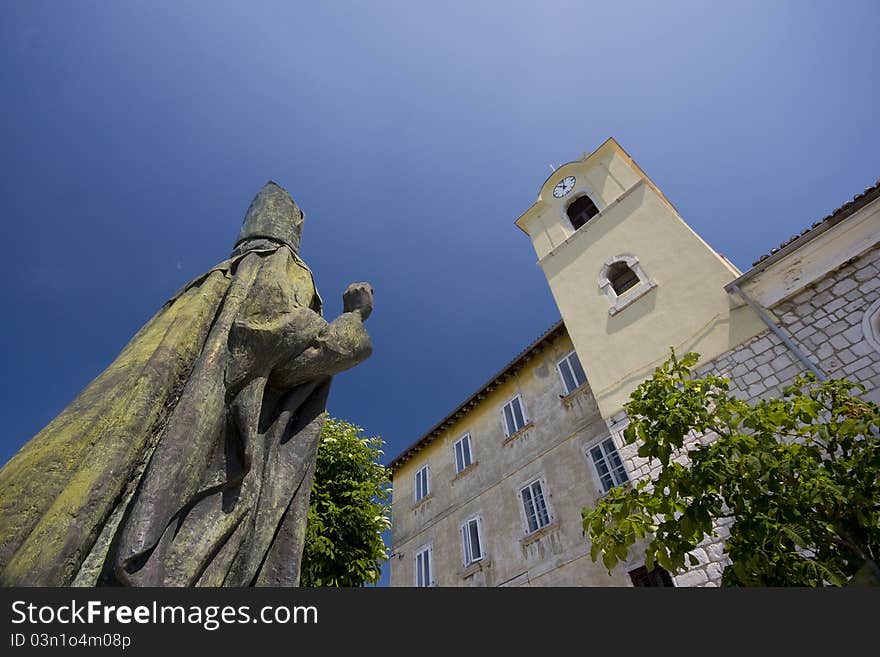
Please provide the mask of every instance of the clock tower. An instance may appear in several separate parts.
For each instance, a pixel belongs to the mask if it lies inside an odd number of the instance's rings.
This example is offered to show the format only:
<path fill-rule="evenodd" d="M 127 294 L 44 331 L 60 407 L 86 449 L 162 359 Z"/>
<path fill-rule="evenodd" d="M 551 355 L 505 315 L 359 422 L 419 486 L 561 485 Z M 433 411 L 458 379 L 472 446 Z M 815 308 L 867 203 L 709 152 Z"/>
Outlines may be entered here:
<path fill-rule="evenodd" d="M 738 298 L 730 297 L 723 287 L 741 273 L 688 226 L 661 191 L 612 137 L 583 159 L 560 166 L 542 185 L 536 202 L 515 223 L 528 234 L 582 364 L 602 416 L 609 422 L 620 415 L 631 391 L 668 357 L 671 346 L 680 354 L 696 350 L 702 363 L 708 362 L 766 329 L 758 315 Z"/>

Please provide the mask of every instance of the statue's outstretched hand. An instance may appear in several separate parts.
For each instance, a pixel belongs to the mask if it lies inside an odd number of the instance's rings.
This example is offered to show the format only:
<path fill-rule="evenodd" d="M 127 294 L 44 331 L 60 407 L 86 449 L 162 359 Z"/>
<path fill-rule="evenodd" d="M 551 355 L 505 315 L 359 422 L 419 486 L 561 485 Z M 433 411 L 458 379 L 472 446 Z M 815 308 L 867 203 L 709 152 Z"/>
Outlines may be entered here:
<path fill-rule="evenodd" d="M 373 290 L 370 283 L 360 282 L 349 285 L 343 295 L 344 309 L 345 312 L 359 312 L 361 319 L 365 321 L 371 313 L 373 308 Z"/>

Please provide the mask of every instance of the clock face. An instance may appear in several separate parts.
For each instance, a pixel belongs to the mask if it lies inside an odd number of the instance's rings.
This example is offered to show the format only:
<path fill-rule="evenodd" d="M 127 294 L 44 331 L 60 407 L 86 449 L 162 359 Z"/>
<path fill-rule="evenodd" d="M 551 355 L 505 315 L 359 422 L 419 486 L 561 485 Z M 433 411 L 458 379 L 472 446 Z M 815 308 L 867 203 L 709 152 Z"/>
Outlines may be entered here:
<path fill-rule="evenodd" d="M 567 176 L 556 185 L 553 192 L 554 197 L 560 198 L 568 194 L 574 187 L 576 180 L 574 176 Z"/>

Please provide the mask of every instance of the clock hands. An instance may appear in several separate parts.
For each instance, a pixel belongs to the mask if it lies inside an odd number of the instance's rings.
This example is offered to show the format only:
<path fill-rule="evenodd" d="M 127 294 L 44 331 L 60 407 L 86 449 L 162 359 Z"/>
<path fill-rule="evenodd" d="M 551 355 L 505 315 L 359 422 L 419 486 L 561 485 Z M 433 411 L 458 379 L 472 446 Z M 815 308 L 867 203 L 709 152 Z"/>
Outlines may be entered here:
<path fill-rule="evenodd" d="M 575 176 L 567 176 L 558 182 L 554 189 L 554 197 L 560 198 L 570 192 L 573 188 L 576 181 Z"/>

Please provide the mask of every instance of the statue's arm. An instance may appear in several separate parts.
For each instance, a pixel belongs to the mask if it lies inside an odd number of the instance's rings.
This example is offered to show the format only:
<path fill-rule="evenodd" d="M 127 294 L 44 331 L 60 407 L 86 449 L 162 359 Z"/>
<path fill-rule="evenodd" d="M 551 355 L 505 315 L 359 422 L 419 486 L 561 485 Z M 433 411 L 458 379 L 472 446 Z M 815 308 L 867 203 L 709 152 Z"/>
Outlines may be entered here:
<path fill-rule="evenodd" d="M 277 387 L 290 388 L 310 380 L 329 377 L 353 367 L 367 358 L 372 353 L 372 343 L 363 323 L 372 311 L 373 301 L 372 287 L 364 282 L 350 285 L 343 296 L 344 313 L 326 325 L 300 355 L 288 362 L 280 363 L 273 371 L 270 377 L 270 384 Z"/>

